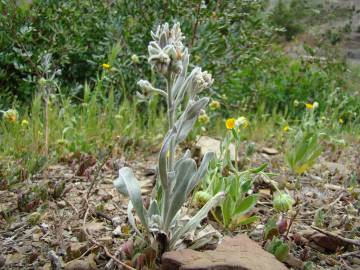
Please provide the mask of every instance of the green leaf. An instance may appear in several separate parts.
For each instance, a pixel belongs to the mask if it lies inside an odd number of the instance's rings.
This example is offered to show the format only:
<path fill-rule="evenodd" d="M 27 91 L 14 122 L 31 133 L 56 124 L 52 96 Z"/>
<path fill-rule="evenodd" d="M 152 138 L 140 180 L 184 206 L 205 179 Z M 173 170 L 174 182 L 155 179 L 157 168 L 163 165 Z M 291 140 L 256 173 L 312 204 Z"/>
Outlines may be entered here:
<path fill-rule="evenodd" d="M 147 214 L 145 207 L 143 205 L 143 201 L 141 195 L 141 189 L 139 183 L 135 177 L 131 169 L 127 167 L 123 167 L 123 168 L 119 170 L 119 178 L 121 178 L 125 185 L 131 201 L 140 220 L 145 228 L 148 229 Z"/>
<path fill-rule="evenodd" d="M 253 195 L 251 195 L 242 200 L 236 207 L 234 213 L 234 215 L 243 215 L 247 213 L 256 205 L 258 198 L 259 197 L 255 194 Z"/>
<path fill-rule="evenodd" d="M 259 220 L 259 217 L 257 216 L 252 216 L 247 218 L 243 220 L 242 220 L 236 224 L 239 226 L 242 225 L 246 225 L 250 224 Z"/>
<path fill-rule="evenodd" d="M 174 139 L 175 133 L 170 131 L 164 140 L 163 145 L 160 151 L 159 158 L 159 168 L 158 166 L 159 172 L 159 176 L 163 189 L 167 189 L 169 188 L 167 170 L 167 157 L 169 149 L 171 142 Z"/>
<path fill-rule="evenodd" d="M 219 192 L 212 198 L 186 223 L 186 225 L 179 230 L 175 232 L 171 240 L 170 241 L 170 249 L 173 247 L 177 240 L 187 232 L 196 228 L 201 221 L 207 216 L 209 211 L 214 207 L 218 205 L 223 198 L 225 197 L 225 193 L 221 192 Z"/>
<path fill-rule="evenodd" d="M 282 262 L 285 261 L 289 254 L 289 246 L 283 243 L 279 245 L 276 250 L 274 254 L 277 259 Z"/>
<path fill-rule="evenodd" d="M 187 137 L 196 121 L 199 115 L 201 110 L 206 106 L 210 98 L 204 97 L 192 103 L 190 103 L 181 117 L 175 124 L 176 129 L 178 130 L 177 139 L 176 144 L 180 143 L 185 140 L 186 136 Z"/>
<path fill-rule="evenodd" d="M 226 228 L 229 226 L 233 213 L 235 207 L 234 203 L 235 204 L 231 197 L 232 196 L 227 195 L 221 206 L 222 213 L 223 219 L 223 224 Z"/>
<path fill-rule="evenodd" d="M 179 165 L 178 171 L 177 169 L 175 179 L 176 182 L 170 196 L 170 203 L 167 214 L 165 212 L 166 217 L 165 218 L 165 229 L 170 224 L 176 214 L 180 209 L 186 199 L 186 192 L 188 188 L 191 178 L 195 175 L 196 171 L 196 162 L 192 159 L 187 159 Z"/>
<path fill-rule="evenodd" d="M 187 196 L 192 191 L 205 175 L 206 174 L 208 170 L 208 166 L 210 162 L 215 156 L 216 155 L 212 152 L 207 152 L 204 156 L 202 160 L 201 164 L 197 172 L 191 180 L 187 190 Z"/>
<path fill-rule="evenodd" d="M 133 207 L 133 205 L 131 201 L 129 201 L 127 210 L 128 220 L 130 224 L 138 235 L 143 239 L 144 239 L 144 238 L 143 234 L 139 231 L 136 225 L 136 223 L 134 217 L 132 213 Z"/>

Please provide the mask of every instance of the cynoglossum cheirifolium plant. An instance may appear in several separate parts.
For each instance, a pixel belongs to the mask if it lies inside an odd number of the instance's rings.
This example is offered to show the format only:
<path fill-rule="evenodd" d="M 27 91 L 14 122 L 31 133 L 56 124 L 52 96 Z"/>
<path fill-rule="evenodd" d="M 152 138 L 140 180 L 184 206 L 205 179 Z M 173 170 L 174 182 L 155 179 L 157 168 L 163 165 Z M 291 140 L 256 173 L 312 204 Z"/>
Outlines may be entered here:
<path fill-rule="evenodd" d="M 209 98 L 205 97 L 199 98 L 199 93 L 211 86 L 213 80 L 210 74 L 197 67 L 188 73 L 189 59 L 188 49 L 182 44 L 183 36 L 179 24 L 175 24 L 170 28 L 167 23 L 158 27 L 156 31 L 151 33 L 153 39 L 148 46 L 149 56 L 148 60 L 154 72 L 161 76 L 165 80 L 166 89 L 160 89 L 152 85 L 149 81 L 141 80 L 137 83 L 144 93 L 138 95 L 143 98 L 150 92 L 157 93 L 166 98 L 169 129 L 165 137 L 159 154 L 157 183 L 148 210 L 144 207 L 141 195 L 140 186 L 131 169 L 126 167 L 119 170 L 119 177 L 114 181 L 114 185 L 121 194 L 129 196 L 128 214 L 129 222 L 139 236 L 154 248 L 159 256 L 166 250 L 175 249 L 181 242 L 182 237 L 190 231 L 194 231 L 201 221 L 216 204 L 225 196 L 221 191 L 212 198 L 192 217 L 185 221 L 182 209 L 187 198 L 206 173 L 209 162 L 213 159 L 215 153 L 206 153 L 198 169 L 196 163 L 190 156 L 191 154 L 189 150 L 181 157 L 176 160 L 175 154 L 177 146 L 186 138 L 196 121 L 202 109 L 207 105 Z M 132 211 L 134 208 L 144 229 L 140 230 L 135 221 Z"/>

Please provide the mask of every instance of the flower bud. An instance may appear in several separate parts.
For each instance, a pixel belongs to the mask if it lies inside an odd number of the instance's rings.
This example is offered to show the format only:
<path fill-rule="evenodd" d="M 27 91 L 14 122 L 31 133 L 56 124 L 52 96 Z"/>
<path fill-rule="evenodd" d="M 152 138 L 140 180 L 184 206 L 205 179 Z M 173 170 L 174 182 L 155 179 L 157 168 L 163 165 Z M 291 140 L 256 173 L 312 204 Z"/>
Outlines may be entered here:
<path fill-rule="evenodd" d="M 195 93 L 199 93 L 205 89 L 211 86 L 214 80 L 212 78 L 211 74 L 206 71 L 202 72 L 200 68 L 199 68 L 194 77 L 193 82 L 193 88 L 195 92 Z"/>
<path fill-rule="evenodd" d="M 141 61 L 139 61 L 139 57 L 135 54 L 134 53 L 131 57 L 131 61 L 135 64 L 137 64 Z"/>
<path fill-rule="evenodd" d="M 319 107 L 319 103 L 315 101 L 313 104 L 313 108 L 316 109 Z"/>
<path fill-rule="evenodd" d="M 291 196 L 289 194 L 285 193 L 281 193 L 277 195 L 276 195 L 274 199 L 273 200 L 273 206 L 276 211 L 281 212 L 286 212 L 292 209 L 292 207 L 295 202 Z"/>
<path fill-rule="evenodd" d="M 21 121 L 21 126 L 23 127 L 27 127 L 29 124 L 28 120 L 24 119 Z"/>
<path fill-rule="evenodd" d="M 44 87 L 46 85 L 47 81 L 45 78 L 41 77 L 38 82 L 38 84 L 42 87 Z"/>
<path fill-rule="evenodd" d="M 220 103 L 218 101 L 214 100 L 209 104 L 210 109 L 212 110 L 216 110 L 220 108 Z"/>
<path fill-rule="evenodd" d="M 199 115 L 198 119 L 201 124 L 208 124 L 210 120 L 207 114 L 205 113 L 200 115 Z"/>
<path fill-rule="evenodd" d="M 195 193 L 194 200 L 197 206 L 202 207 L 211 199 L 211 195 L 207 192 L 205 191 L 199 191 Z"/>
<path fill-rule="evenodd" d="M 145 93 L 151 91 L 152 88 L 153 90 L 153 87 L 151 83 L 149 81 L 145 80 L 139 80 L 137 83 L 139 86 Z"/>

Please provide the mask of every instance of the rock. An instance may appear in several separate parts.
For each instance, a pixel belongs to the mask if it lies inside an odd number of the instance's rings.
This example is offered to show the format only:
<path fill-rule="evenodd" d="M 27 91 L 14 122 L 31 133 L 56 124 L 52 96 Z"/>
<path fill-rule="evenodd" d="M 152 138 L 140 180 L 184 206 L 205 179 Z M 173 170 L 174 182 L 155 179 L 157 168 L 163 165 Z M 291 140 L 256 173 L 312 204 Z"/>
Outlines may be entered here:
<path fill-rule="evenodd" d="M 9 214 L 16 210 L 17 206 L 17 195 L 14 193 L 6 190 L 2 191 L 1 189 L 0 194 L 0 213 L 5 213 Z"/>
<path fill-rule="evenodd" d="M 85 227 L 86 227 L 86 228 L 91 234 L 96 233 L 102 231 L 106 230 L 105 229 L 105 227 L 103 223 L 99 222 L 89 222 L 91 223 L 87 223 Z"/>
<path fill-rule="evenodd" d="M 61 209 L 66 207 L 66 202 L 62 200 L 60 201 L 59 201 L 56 203 L 59 208 L 61 208 Z"/>
<path fill-rule="evenodd" d="M 286 270 L 287 268 L 272 255 L 264 250 L 255 242 L 243 234 L 232 238 L 226 237 L 222 243 L 218 246 L 216 250 L 210 250 L 202 252 L 186 249 L 176 251 L 166 252 L 163 256 L 161 269 L 164 270 L 240 270 Z"/>
<path fill-rule="evenodd" d="M 95 260 L 95 256 L 94 254 L 90 254 L 87 258 L 83 260 L 77 259 L 69 262 L 65 264 L 64 270 L 93 270 L 97 269 Z"/>
<path fill-rule="evenodd" d="M 343 176 L 346 176 L 351 174 L 351 172 L 347 169 L 345 165 L 339 163 L 324 161 L 322 163 L 332 174 L 338 173 Z"/>
<path fill-rule="evenodd" d="M 121 226 L 117 226 L 113 232 L 112 233 L 114 237 L 119 237 L 123 234 L 121 228 Z"/>
<path fill-rule="evenodd" d="M 114 216 L 116 217 L 112 218 L 112 225 L 115 227 L 120 226 L 123 222 L 124 224 L 124 220 L 123 218 L 119 216 Z"/>
<path fill-rule="evenodd" d="M 6 258 L 2 255 L 0 253 L 0 268 L 4 266 L 6 262 Z"/>
<path fill-rule="evenodd" d="M 87 248 L 87 244 L 84 242 L 77 242 L 73 243 L 70 243 L 66 251 L 67 255 L 68 262 L 69 261 L 78 258 L 85 252 L 86 252 Z"/>
<path fill-rule="evenodd" d="M 215 153 L 217 157 L 219 157 L 221 152 L 220 149 L 221 141 L 210 137 L 205 136 L 201 136 L 197 143 L 198 148 L 199 147 L 200 147 L 201 155 L 203 155 L 207 152 L 213 152 Z M 232 143 L 230 146 L 230 155 L 232 160 L 235 160 L 235 147 Z"/>
<path fill-rule="evenodd" d="M 352 261 L 351 259 L 352 263 L 352 264 L 359 265 L 360 265 L 360 258 L 356 257 L 352 257 Z"/>
<path fill-rule="evenodd" d="M 269 155 L 277 155 L 279 153 L 278 150 L 277 150 L 273 148 L 263 147 L 265 148 L 262 148 L 261 152 L 266 154 Z"/>
<path fill-rule="evenodd" d="M 6 255 L 6 265 L 8 265 L 8 266 L 13 264 L 17 264 L 21 262 L 25 259 L 25 255 L 17 252 L 15 253 Z"/>
<path fill-rule="evenodd" d="M 327 252 L 336 252 L 339 248 L 343 246 L 347 246 L 347 243 L 345 243 L 339 239 L 318 232 L 314 232 L 310 235 L 304 235 L 304 237 L 308 239 L 310 241 L 309 245 L 316 249 L 318 248 L 310 243 L 313 243 L 322 249 L 318 249 L 318 250 L 322 251 L 323 248 L 323 250 Z"/>
<path fill-rule="evenodd" d="M 108 236 L 105 236 L 100 238 L 99 237 L 98 242 L 106 246 L 111 246 L 109 245 L 113 244 L 113 240 L 112 237 Z"/>

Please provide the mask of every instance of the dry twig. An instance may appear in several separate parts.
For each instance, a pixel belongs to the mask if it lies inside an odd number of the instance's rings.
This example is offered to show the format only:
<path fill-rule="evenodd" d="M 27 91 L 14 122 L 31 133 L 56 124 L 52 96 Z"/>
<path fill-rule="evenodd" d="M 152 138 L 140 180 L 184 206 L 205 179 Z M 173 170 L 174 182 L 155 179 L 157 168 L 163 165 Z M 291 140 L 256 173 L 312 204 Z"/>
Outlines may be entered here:
<path fill-rule="evenodd" d="M 356 240 L 343 237 L 339 235 L 326 231 L 314 226 L 311 226 L 311 228 L 321 233 L 334 238 L 345 243 L 353 245 L 358 246 L 360 247 L 360 240 Z"/>

